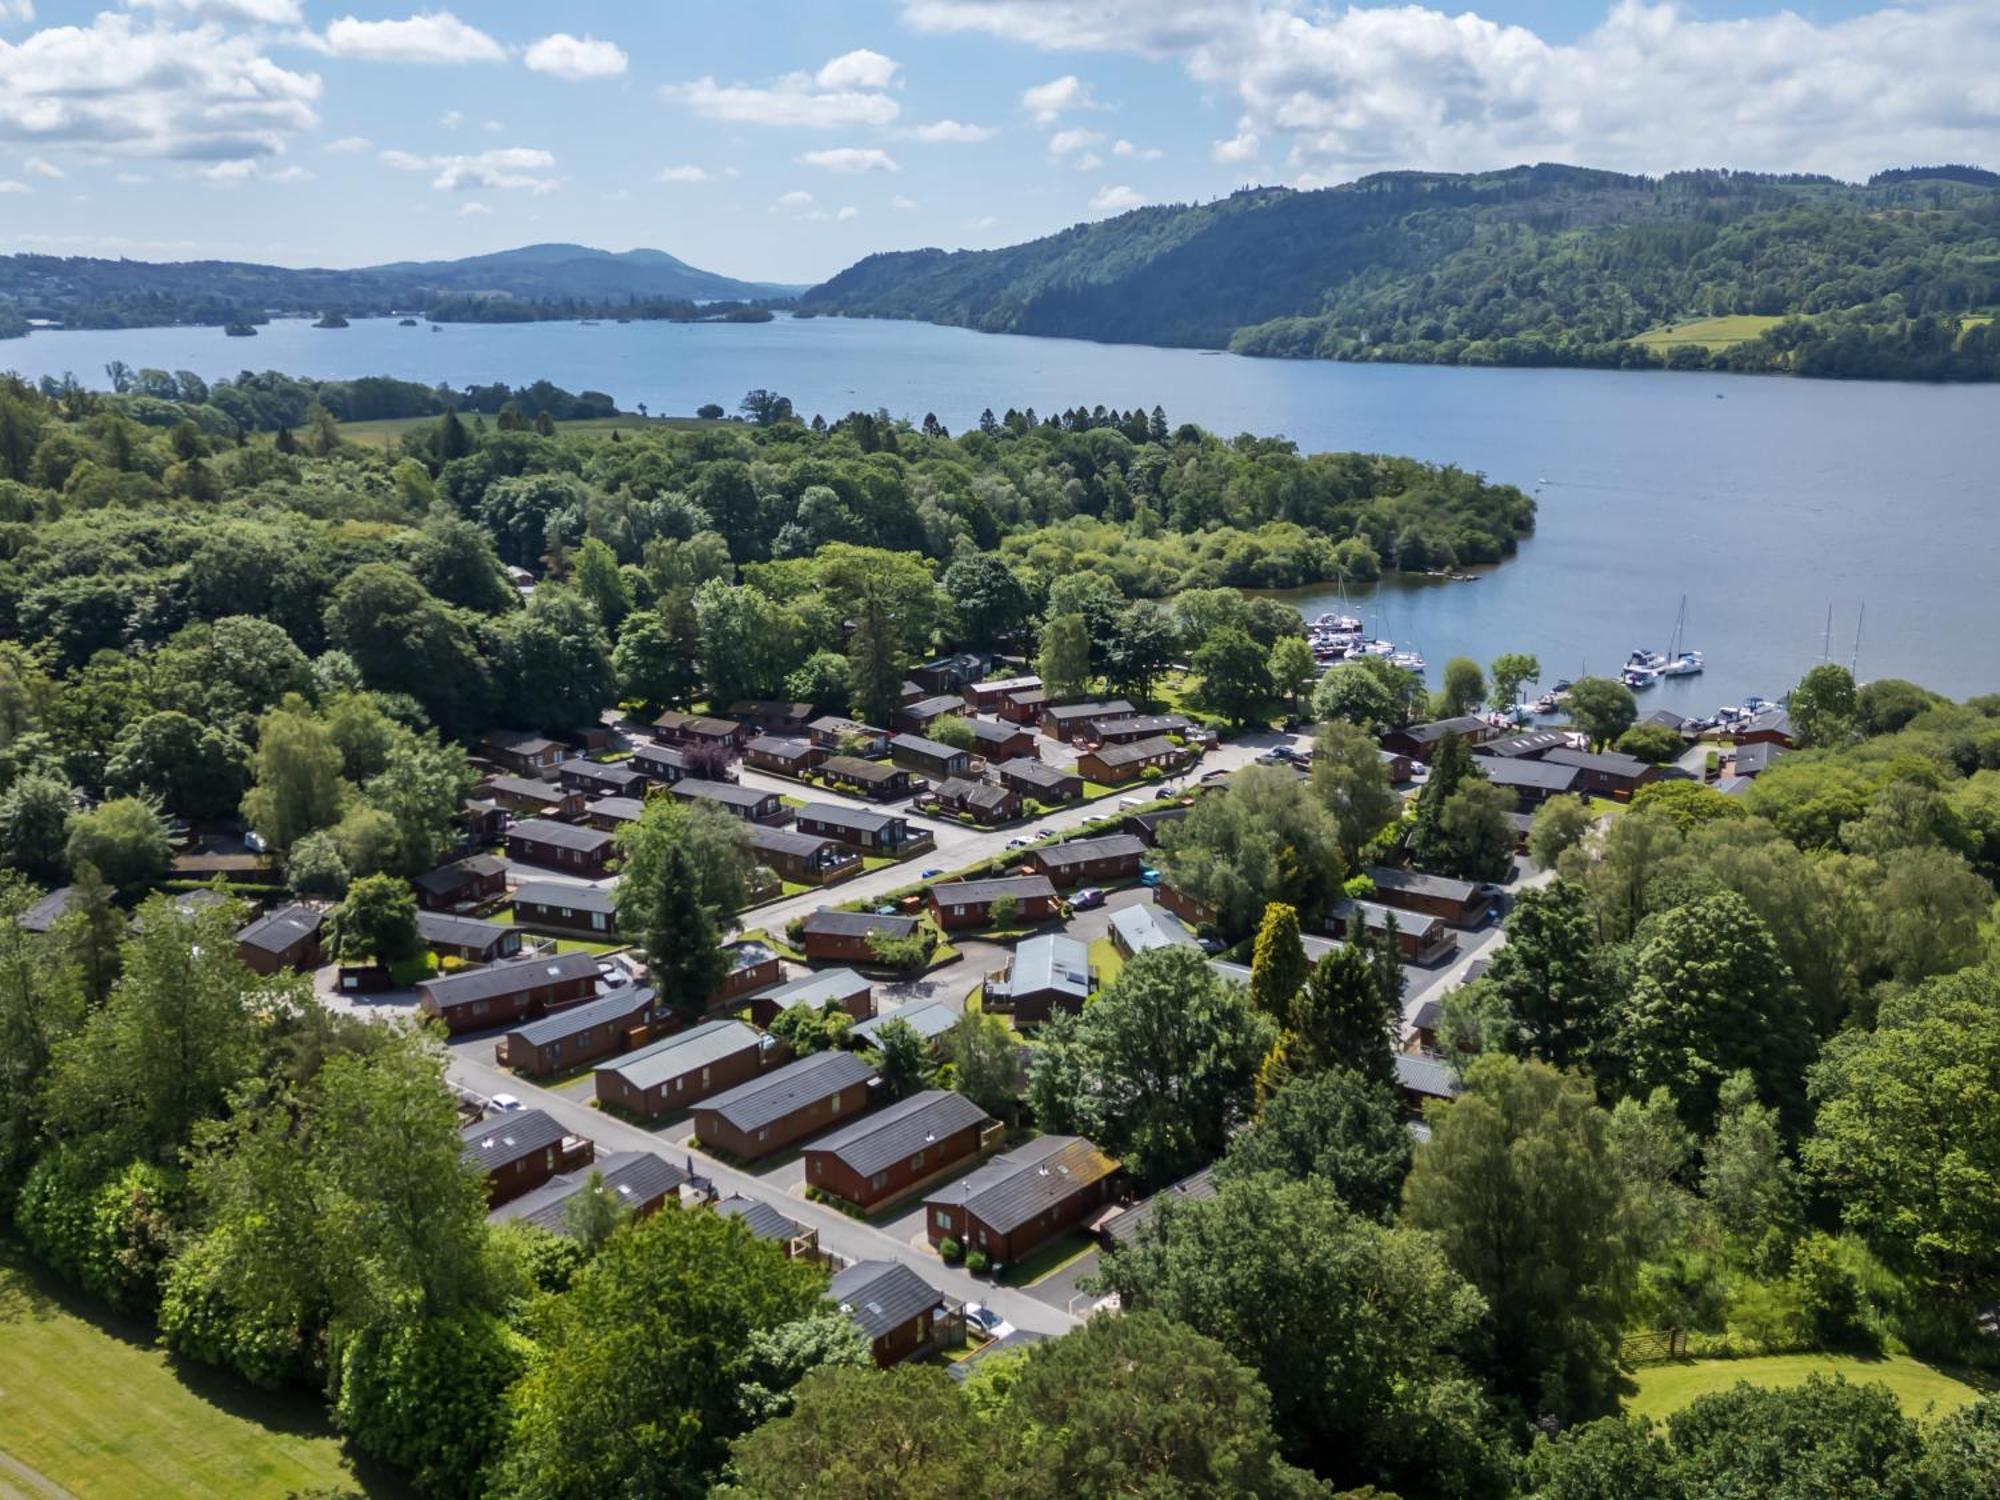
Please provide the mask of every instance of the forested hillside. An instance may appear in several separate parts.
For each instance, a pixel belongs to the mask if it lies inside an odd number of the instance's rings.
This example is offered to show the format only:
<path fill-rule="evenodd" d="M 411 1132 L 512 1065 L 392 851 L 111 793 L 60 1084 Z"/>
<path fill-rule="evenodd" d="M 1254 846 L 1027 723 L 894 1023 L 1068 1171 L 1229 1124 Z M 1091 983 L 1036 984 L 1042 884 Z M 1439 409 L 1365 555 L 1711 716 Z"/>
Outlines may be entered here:
<path fill-rule="evenodd" d="M 734 279 L 696 268 L 658 250 L 635 250 L 616 254 L 575 245 L 546 244 L 454 261 L 406 262 L 349 269 L 297 268 L 222 261 L 163 263 L 38 255 L 0 256 L 0 338 L 27 332 L 27 320 L 48 320 L 72 327 L 129 327 L 264 321 L 268 313 L 317 314 L 329 308 L 353 316 L 440 309 L 454 322 L 605 315 L 693 317 L 696 302 L 782 298 L 797 288 Z"/>
<path fill-rule="evenodd" d="M 872 256 L 803 296 L 800 306 L 823 312 L 914 318 L 995 331 L 1230 349 L 1257 355 L 1473 364 L 1647 366 L 1958 379 L 2000 377 L 2000 338 L 1983 315 L 2000 303 L 2000 187 L 1990 174 L 1959 168 L 1887 173 L 1864 187 L 1818 178 L 1697 172 L 1652 179 L 1555 165 L 1473 175 L 1386 173 L 1326 191 L 1250 190 L 1213 203 L 1147 208 L 1004 250 L 948 253 L 932 250 Z M 1691 320 L 1731 316 L 1752 318 L 1739 337 L 1635 340 Z"/>

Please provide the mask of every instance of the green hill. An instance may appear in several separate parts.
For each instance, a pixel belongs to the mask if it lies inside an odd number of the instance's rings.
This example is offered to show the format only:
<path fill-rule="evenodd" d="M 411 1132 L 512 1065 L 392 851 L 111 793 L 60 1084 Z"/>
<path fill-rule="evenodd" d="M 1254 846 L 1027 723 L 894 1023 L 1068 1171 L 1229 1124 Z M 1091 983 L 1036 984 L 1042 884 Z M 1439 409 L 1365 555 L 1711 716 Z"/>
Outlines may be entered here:
<path fill-rule="evenodd" d="M 1269 356 L 1480 364 L 1660 366 L 1962 379 L 2000 378 L 2000 344 L 1979 315 L 2000 303 L 2000 177 L 1969 168 L 1905 169 L 1857 186 L 1817 177 L 1691 172 L 1652 178 L 1543 164 L 1477 175 L 1390 173 L 1319 191 L 1251 189 L 1211 203 L 1146 208 L 1013 247 L 981 252 L 918 251 L 871 256 L 804 295 L 800 306 L 817 312 L 919 319 L 994 331 L 1216 348 Z M 1660 337 L 1680 324 L 1703 319 L 1763 319 L 1750 338 Z"/>

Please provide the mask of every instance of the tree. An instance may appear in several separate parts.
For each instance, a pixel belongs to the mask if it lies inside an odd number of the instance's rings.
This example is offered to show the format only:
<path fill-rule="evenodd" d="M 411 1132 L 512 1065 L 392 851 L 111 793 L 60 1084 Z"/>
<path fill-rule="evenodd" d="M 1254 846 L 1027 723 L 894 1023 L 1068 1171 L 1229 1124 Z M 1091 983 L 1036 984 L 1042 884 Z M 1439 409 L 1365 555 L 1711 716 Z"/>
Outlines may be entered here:
<path fill-rule="evenodd" d="M 1464 781 L 1442 806 L 1439 818 L 1439 832 L 1445 853 L 1443 869 L 1464 879 L 1492 882 L 1506 879 L 1511 872 L 1516 839 L 1511 817 L 1517 805 L 1517 794 L 1476 775 Z"/>
<path fill-rule="evenodd" d="M 252 761 L 253 785 L 242 801 L 244 817 L 278 850 L 284 852 L 305 835 L 338 823 L 348 791 L 342 780 L 343 756 L 326 723 L 308 713 L 301 702 L 267 713 L 260 722 L 257 749 Z"/>
<path fill-rule="evenodd" d="M 17 877 L 0 875 L 0 1172 L 8 1183 L 18 1182 L 40 1140 L 43 1115 L 42 1086 L 58 1044 L 84 1022 L 86 998 L 80 966 L 20 925 L 19 919 L 33 902 L 36 893 Z"/>
<path fill-rule="evenodd" d="M 1226 788 L 1198 798 L 1184 819 L 1163 828 L 1158 857 L 1166 877 L 1177 890 L 1215 910 L 1216 928 L 1232 939 L 1253 933 L 1268 902 L 1282 901 L 1305 913 L 1323 913 L 1336 895 L 1346 872 L 1335 822 L 1309 788 L 1288 772 L 1254 765 L 1233 776 Z"/>
<path fill-rule="evenodd" d="M 75 803 L 70 787 L 58 777 L 40 771 L 19 776 L 0 798 L 0 862 L 36 879 L 50 880 L 61 874 Z"/>
<path fill-rule="evenodd" d="M 753 1333 L 747 1343 L 736 1401 L 745 1425 L 779 1418 L 794 1409 L 797 1387 L 806 1377 L 818 1371 L 844 1368 L 873 1370 L 872 1346 L 852 1317 L 831 1305 L 813 1315 Z"/>
<path fill-rule="evenodd" d="M 854 628 L 848 638 L 847 655 L 850 702 L 855 717 L 866 723 L 890 723 L 899 705 L 907 661 L 902 634 L 887 592 L 877 586 L 864 589 L 854 612 Z"/>
<path fill-rule="evenodd" d="M 245 747 L 231 736 L 175 711 L 162 711 L 136 721 L 116 740 L 105 769 L 108 788 L 127 795 L 151 796 L 182 817 L 197 821 L 220 817 L 235 809 L 246 788 Z"/>
<path fill-rule="evenodd" d="M 595 610 L 605 631 L 615 633 L 632 608 L 631 592 L 620 572 L 616 556 L 601 538 L 588 535 L 577 550 L 573 580 L 575 589 Z"/>
<path fill-rule="evenodd" d="M 1938 848 L 1896 849 L 1881 860 L 1882 881 L 1875 894 L 1876 919 L 1880 925 L 1880 956 L 1896 981 L 1908 984 L 1949 972 L 1975 961 L 1981 950 L 1980 929 L 1993 912 L 1993 888 L 1977 875 L 1960 856 Z"/>
<path fill-rule="evenodd" d="M 1254 945 L 1248 997 L 1253 1008 L 1281 1023 L 1290 1016 L 1294 997 L 1306 981 L 1311 966 L 1303 947 L 1296 909 L 1284 903 L 1275 901 L 1268 905 Z"/>
<path fill-rule="evenodd" d="M 1047 1129 L 1087 1134 L 1127 1161 L 1136 1177 L 1151 1185 L 1171 1180 L 1218 1156 L 1234 1124 L 1247 1114 L 1258 1063 L 1271 1039 L 1271 1023 L 1251 1011 L 1241 989 L 1217 978 L 1198 949 L 1181 947 L 1138 954 L 1071 1026 L 1056 1029 L 1032 1064 L 1036 1075 L 1072 1064 L 1088 1079 L 1087 1090 L 1042 1121 Z M 1048 1097 L 1039 1089 L 1034 1095 L 1039 1113 Z"/>
<path fill-rule="evenodd" d="M 1198 697 L 1203 706 L 1240 727 L 1248 723 L 1266 699 L 1271 679 L 1266 654 L 1247 633 L 1232 626 L 1215 631 L 1193 651 L 1189 664 L 1199 680 Z"/>
<path fill-rule="evenodd" d="M 1026 623 L 1032 606 L 1026 587 L 1005 558 L 996 553 L 967 549 L 956 555 L 942 576 L 942 587 L 951 600 L 957 614 L 957 639 L 968 646 L 987 647 L 1013 637 Z"/>
<path fill-rule="evenodd" d="M 335 1419 L 358 1449 L 410 1472 L 425 1495 L 472 1498 L 488 1493 L 487 1463 L 506 1439 L 504 1393 L 525 1364 L 525 1342 L 496 1317 L 482 1310 L 465 1310 L 443 1317 L 390 1323 L 362 1330 L 342 1351 Z"/>
<path fill-rule="evenodd" d="M 554 730 L 595 722 L 600 711 L 616 697 L 610 645 L 595 610 L 578 592 L 546 583 L 537 587 L 526 609 L 499 622 L 504 699 L 511 722 Z"/>
<path fill-rule="evenodd" d="M 1581 798 L 1570 794 L 1559 794 L 1546 799 L 1531 816 L 1528 845 L 1529 857 L 1542 870 L 1553 870 L 1562 854 L 1581 843 L 1595 823 L 1595 818 Z"/>
<path fill-rule="evenodd" d="M 871 1060 L 889 1098 L 899 1100 L 927 1087 L 932 1070 L 929 1043 L 907 1022 L 893 1015 L 876 1030 L 872 1039 Z"/>
<path fill-rule="evenodd" d="M 1083 616 L 1079 613 L 1052 617 L 1043 627 L 1036 667 L 1048 694 L 1053 697 L 1070 697 L 1085 691 L 1092 678 L 1089 637 Z"/>
<path fill-rule="evenodd" d="M 786 632 L 777 603 L 756 590 L 711 579 L 695 590 L 693 600 L 699 643 L 700 669 L 712 702 L 726 705 L 732 701 L 773 698 L 781 688 L 785 671 Z"/>
<path fill-rule="evenodd" d="M 1565 705 L 1571 721 L 1587 736 L 1593 748 L 1601 748 L 1615 742 L 1637 719 L 1637 703 L 1630 689 L 1618 680 L 1600 677 L 1582 677 L 1573 683 Z"/>
<path fill-rule="evenodd" d="M 1903 729 L 1916 717 L 1940 705 L 1943 700 L 1916 684 L 1901 679 L 1884 678 L 1873 680 L 1861 686 L 1856 693 L 1855 706 L 1857 724 L 1862 734 L 1870 737 L 1895 733 Z"/>
<path fill-rule="evenodd" d="M 457 843 L 461 810 L 476 781 L 462 749 L 454 744 L 437 744 L 409 736 L 390 749 L 384 769 L 364 784 L 361 795 L 367 804 L 392 819 L 396 837 L 389 869 L 404 876 L 415 876 L 434 867 Z"/>
<path fill-rule="evenodd" d="M 613 673 L 621 700 L 638 702 L 651 711 L 686 703 L 695 683 L 695 668 L 686 637 L 669 629 L 665 610 L 638 610 L 626 616 L 611 658 Z"/>
<path fill-rule="evenodd" d="M 1847 1030 L 1830 1041 L 1810 1083 L 1817 1110 L 1815 1130 L 1802 1147 L 1803 1164 L 1852 1227 L 1888 1260 L 1947 1289 L 1986 1285 L 2000 1269 L 2000 1119 L 1990 1105 L 2000 1087 L 2000 1009 L 1992 1001 L 2000 973 L 1989 967 L 1937 978 L 1885 1004 L 1874 1031 Z"/>
<path fill-rule="evenodd" d="M 1156 1313 L 1212 1339 L 1259 1376 L 1272 1397 L 1272 1419 L 1288 1455 L 1309 1460 L 1340 1489 L 1372 1484 L 1407 1494 L 1406 1482 L 1453 1494 L 1452 1480 L 1483 1467 L 1481 1399 L 1462 1377 L 1451 1352 L 1474 1336 L 1484 1310 L 1479 1295 L 1453 1272 L 1431 1237 L 1406 1229 L 1386 1227 L 1352 1213 L 1323 1180 L 1288 1181 L 1263 1174 L 1222 1180 L 1211 1200 L 1164 1201 L 1133 1244 L 1104 1256 L 1096 1287 L 1119 1295 L 1127 1314 Z"/>
<path fill-rule="evenodd" d="M 1463 785 L 1481 775 L 1462 736 L 1453 731 L 1446 731 L 1433 754 L 1428 777 L 1417 799 L 1416 815 L 1409 839 L 1411 861 L 1420 869 L 1450 870 L 1455 854 L 1443 825 L 1444 808 Z"/>
<path fill-rule="evenodd" d="M 1115 618 L 1104 661 L 1107 684 L 1115 691 L 1129 694 L 1139 700 L 1150 700 L 1155 682 L 1173 664 L 1178 638 L 1169 613 L 1153 600 L 1135 600 L 1120 610 Z"/>
<path fill-rule="evenodd" d="M 1767 1233 L 1786 1235 L 1793 1228 L 1798 1206 L 1795 1182 L 1776 1112 L 1758 1102 L 1756 1080 L 1746 1071 L 1737 1072 L 1724 1081 L 1718 1095 L 1718 1129 L 1705 1147 L 1701 1178 L 1702 1191 L 1722 1228 L 1751 1245 Z"/>
<path fill-rule="evenodd" d="M 1495 658 L 1488 666 L 1488 675 L 1491 685 L 1491 701 L 1497 704 L 1513 704 L 1518 700 L 1522 686 L 1530 682 L 1540 682 L 1541 666 L 1537 657 L 1529 653 L 1507 652 Z"/>
<path fill-rule="evenodd" d="M 65 949 L 76 965 L 86 1000 L 94 1007 L 103 1005 L 119 975 L 122 962 L 121 945 L 128 926 L 128 914 L 116 904 L 114 890 L 94 865 L 85 860 L 72 870 L 70 903 L 57 929 Z"/>
<path fill-rule="evenodd" d="M 631 1207 L 607 1186 L 601 1170 L 593 1168 L 581 1187 L 564 1206 L 562 1215 L 564 1232 L 584 1248 L 587 1256 L 594 1255 L 615 1232 L 631 1219 Z"/>
<path fill-rule="evenodd" d="M 564 1294 L 543 1304 L 534 1324 L 535 1345 L 526 1373 L 509 1393 L 514 1432 L 500 1466 L 501 1488 L 522 1497 L 565 1497 L 615 1493 L 692 1494 L 706 1489 L 741 1423 L 735 1400 L 738 1374 L 750 1337 L 815 1313 L 825 1288 L 825 1273 L 815 1265 L 786 1259 L 730 1218 L 667 1209 L 611 1237 Z"/>
<path fill-rule="evenodd" d="M 1406 724 L 1423 689 L 1421 680 L 1415 673 L 1396 666 L 1384 658 L 1370 655 L 1335 665 L 1324 674 L 1315 690 L 1312 705 L 1314 716 L 1323 722 L 1341 720 L 1373 732 Z"/>
<path fill-rule="evenodd" d="M 431 595 L 411 575 L 387 563 L 363 563 L 336 585 L 324 620 L 328 641 L 351 657 L 369 687 L 379 692 L 407 694 L 421 704 L 441 731 L 449 735 L 469 734 L 484 725 L 492 691 L 490 669 L 462 618 Z"/>
<path fill-rule="evenodd" d="M 1397 1095 L 1386 1085 L 1348 1069 L 1336 1068 L 1288 1080 L 1265 1101 L 1255 1121 L 1233 1138 L 1217 1170 L 1226 1179 L 1273 1171 L 1292 1180 L 1315 1178 L 1325 1180 L 1353 1211 L 1381 1221 L 1392 1217 L 1412 1160 L 1413 1145 Z"/>
<path fill-rule="evenodd" d="M 318 897 L 338 900 L 345 895 L 352 877 L 338 843 L 330 834 L 322 831 L 307 835 L 294 844 L 286 862 L 286 884 L 295 896 Z"/>
<path fill-rule="evenodd" d="M 954 1070 L 954 1088 L 994 1117 L 1010 1121 L 1017 1112 L 1017 1081 L 1020 1071 L 1019 1046 L 1010 1027 L 1000 1017 L 968 1010 L 948 1032 L 943 1046 Z"/>
<path fill-rule="evenodd" d="M 884 1372 L 840 1367 L 811 1374 L 798 1386 L 792 1411 L 740 1438 L 732 1451 L 733 1480 L 717 1494 L 742 1500 L 797 1500 L 801 1497 L 852 1497 L 864 1500 L 950 1500 L 981 1493 L 987 1472 L 988 1438 L 961 1385 L 934 1365 L 902 1364 Z"/>
<path fill-rule="evenodd" d="M 660 865 L 670 844 L 682 847 L 693 865 L 695 895 L 718 923 L 741 908 L 747 899 L 746 878 L 752 864 L 749 834 L 743 822 L 721 809 L 704 804 L 685 805 L 675 798 L 656 797 L 647 801 L 639 821 L 619 831 L 621 875 L 618 887 L 621 930 L 632 936 L 644 930 L 646 911 L 658 900 L 658 888 L 667 881 Z"/>
<path fill-rule="evenodd" d="M 1823 663 L 1808 670 L 1787 700 L 1794 745 L 1802 749 L 1834 747 L 1848 742 L 1857 732 L 1858 703 L 1854 679 L 1847 669 L 1831 663 Z"/>
<path fill-rule="evenodd" d="M 1528 1415 L 1552 1414 L 1566 1421 L 1603 1411 L 1613 1401 L 1617 1340 L 1638 1263 L 1622 1181 L 1609 1139 L 1609 1118 L 1584 1080 L 1535 1062 L 1481 1058 L 1468 1071 L 1463 1092 L 1447 1106 L 1426 1112 L 1432 1139 L 1419 1149 L 1404 1195 L 1404 1221 L 1436 1235 L 1451 1266 L 1484 1295 L 1489 1312 L 1489 1340 L 1478 1361 L 1496 1393 Z"/>
<path fill-rule="evenodd" d="M 729 971 L 729 958 L 722 948 L 714 913 L 703 903 L 698 868 L 684 841 L 668 838 L 645 868 L 643 880 L 630 871 L 620 885 L 617 898 L 619 929 L 637 936 L 646 954 L 651 981 L 661 1000 L 686 1022 L 702 1016 Z"/>
<path fill-rule="evenodd" d="M 1693 780 L 1657 781 L 1639 788 L 1630 802 L 1631 810 L 1657 812 L 1671 819 L 1684 834 L 1709 824 L 1745 819 L 1749 811 L 1740 799 L 1726 795 L 1715 788 Z"/>
<path fill-rule="evenodd" d="M 1315 741 L 1311 781 L 1312 791 L 1332 816 L 1346 869 L 1360 869 L 1365 862 L 1363 853 L 1401 816 L 1402 802 L 1391 783 L 1388 768 L 1374 740 L 1364 730 L 1343 721 L 1333 720 L 1322 725 Z"/>
<path fill-rule="evenodd" d="M 1679 733 L 1662 724 L 1636 723 L 1619 736 L 1615 745 L 1616 751 L 1653 765 L 1663 765 L 1677 760 L 1685 748 Z"/>
<path fill-rule="evenodd" d="M 1387 1086 L 1394 1080 L 1393 1044 L 1400 1027 L 1400 977 L 1392 964 L 1384 965 L 1372 944 L 1364 937 L 1327 951 L 1313 967 L 1303 987 L 1296 991 L 1282 1019 L 1284 1028 L 1274 1055 L 1266 1062 L 1260 1084 L 1268 1095 L 1289 1078 L 1337 1068 L 1351 1070 L 1372 1082 Z"/>
<path fill-rule="evenodd" d="M 1433 715 L 1439 718 L 1457 717 L 1474 712 L 1487 700 L 1487 686 L 1484 676 L 1477 662 L 1467 657 L 1459 656 L 1449 659 L 1444 667 L 1442 689 L 1432 702 Z"/>
<path fill-rule="evenodd" d="M 759 426 L 768 426 L 792 419 L 794 412 L 790 399 L 760 387 L 747 392 L 739 404 L 739 410 Z"/>
<path fill-rule="evenodd" d="M 954 749 L 972 751 L 977 743 L 977 737 L 972 727 L 962 715 L 947 714 L 928 725 L 927 736 L 936 742 Z"/>
<path fill-rule="evenodd" d="M 71 820 L 65 859 L 72 871 L 85 863 L 94 866 L 110 884 L 127 896 L 139 894 L 165 878 L 172 856 L 169 832 L 156 805 L 139 797 L 125 797 L 109 801 Z"/>
<path fill-rule="evenodd" d="M 344 899 L 328 914 L 329 950 L 341 961 L 357 963 L 370 958 L 383 965 L 397 964 L 422 952 L 422 943 L 417 930 L 415 898 L 406 882 L 387 873 L 364 876 L 351 884 Z"/>
<path fill-rule="evenodd" d="M 1560 879 L 1542 887 L 1521 890 L 1506 920 L 1507 942 L 1495 950 L 1484 981 L 1509 1033 L 1508 1049 L 1565 1068 L 1593 1061 L 1608 1036 L 1616 988 L 1612 956 L 1599 951 L 1594 918 L 1581 888 Z"/>
<path fill-rule="evenodd" d="M 1294 716 L 1303 713 L 1303 699 L 1317 676 L 1318 666 L 1310 645 L 1302 636 L 1286 635 L 1273 644 L 1269 655 L 1267 669 L 1272 692 L 1289 703 Z"/>
<path fill-rule="evenodd" d="M 1616 1024 L 1618 1050 L 1629 1087 L 1643 1091 L 1662 1084 L 1674 1093 L 1686 1123 L 1702 1135 L 1714 1129 L 1721 1081 L 1741 1069 L 1751 1071 L 1763 1100 L 1775 1106 L 1794 1132 L 1803 1121 L 1803 1077 L 1815 1051 L 1815 1040 L 1801 997 L 1768 929 L 1734 891 L 1696 898 L 1655 918 L 1646 928 L 1633 961 L 1629 987 Z"/>

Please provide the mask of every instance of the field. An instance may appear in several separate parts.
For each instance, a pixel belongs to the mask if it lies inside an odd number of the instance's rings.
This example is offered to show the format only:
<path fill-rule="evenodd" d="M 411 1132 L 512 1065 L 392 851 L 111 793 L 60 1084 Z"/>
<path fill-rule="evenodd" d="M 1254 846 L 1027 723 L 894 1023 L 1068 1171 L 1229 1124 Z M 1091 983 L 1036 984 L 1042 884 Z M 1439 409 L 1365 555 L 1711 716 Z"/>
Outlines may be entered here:
<path fill-rule="evenodd" d="M 372 1472 L 359 1474 L 310 1395 L 261 1393 L 219 1372 L 182 1366 L 153 1345 L 151 1328 L 111 1318 L 33 1270 L 18 1246 L 0 1239 L 0 1495 L 99 1497 L 276 1497 L 313 1489 L 388 1495 L 405 1492 Z"/>
<path fill-rule="evenodd" d="M 1661 352 L 1679 344 L 1699 344 L 1711 350 L 1725 349 L 1753 339 L 1782 320 L 1775 316 L 1753 315 L 1730 315 L 1689 321 L 1637 335 L 1632 341 Z"/>
<path fill-rule="evenodd" d="M 615 430 L 630 432 L 649 427 L 688 429 L 725 425 L 693 417 L 642 417 L 635 414 L 621 414 L 615 417 L 558 421 L 555 425 L 559 434 L 606 433 Z M 372 443 L 398 439 L 412 429 L 434 423 L 439 419 L 434 416 L 425 416 L 358 421 L 339 424 L 341 436 L 349 441 Z M 479 414 L 460 414 L 469 424 L 480 419 Z M 292 434 L 303 441 L 308 429 L 298 427 Z M 495 420 L 490 414 L 482 418 L 490 428 Z"/>
<path fill-rule="evenodd" d="M 1633 1376 L 1638 1391 L 1625 1402 L 1625 1413 L 1661 1420 L 1705 1394 L 1730 1389 L 1740 1381 L 1763 1387 L 1783 1387 L 1801 1384 L 1813 1373 L 1839 1374 L 1852 1383 L 1879 1383 L 1890 1387 L 1907 1414 L 1920 1417 L 1928 1406 L 1943 1414 L 1974 1401 L 1981 1391 L 1957 1377 L 1903 1355 L 1879 1358 L 1812 1354 L 1750 1358 L 1679 1361 L 1641 1368 Z"/>

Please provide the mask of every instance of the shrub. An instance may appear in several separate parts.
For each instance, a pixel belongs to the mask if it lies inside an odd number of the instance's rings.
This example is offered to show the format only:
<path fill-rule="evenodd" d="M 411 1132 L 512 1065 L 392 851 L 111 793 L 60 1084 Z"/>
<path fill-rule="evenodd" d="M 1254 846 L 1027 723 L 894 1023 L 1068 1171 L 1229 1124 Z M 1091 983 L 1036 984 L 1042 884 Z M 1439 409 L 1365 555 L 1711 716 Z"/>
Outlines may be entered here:
<path fill-rule="evenodd" d="M 974 1275 L 984 1275 L 988 1270 L 991 1263 L 989 1255 L 982 1249 L 974 1248 L 965 1253 L 965 1268 Z"/>
<path fill-rule="evenodd" d="M 421 1491 L 434 1496 L 475 1496 L 488 1492 L 483 1473 L 487 1460 L 504 1446 L 508 1423 L 503 1394 L 524 1368 L 524 1342 L 496 1318 L 479 1311 L 374 1329 L 354 1338 L 344 1351 L 335 1417 L 361 1450 L 412 1472 Z"/>
<path fill-rule="evenodd" d="M 1162 768 L 1156 765 L 1149 765 L 1142 769 L 1141 779 L 1150 782 L 1157 782 L 1163 780 L 1165 774 Z"/>
<path fill-rule="evenodd" d="M 304 1379 L 312 1372 L 316 1354 L 299 1326 L 269 1309 L 247 1308 L 235 1295 L 242 1278 L 227 1237 L 213 1232 L 182 1251 L 167 1269 L 158 1315 L 163 1344 L 176 1354 L 235 1371 L 254 1386 L 273 1388 Z"/>
<path fill-rule="evenodd" d="M 174 1237 L 183 1184 L 180 1175 L 154 1165 L 133 1163 L 103 1179 L 81 1170 L 73 1160 L 58 1150 L 42 1157 L 28 1177 L 16 1205 L 16 1223 L 32 1252 L 58 1274 L 121 1311 L 149 1311 L 158 1303 L 162 1273 Z"/>
<path fill-rule="evenodd" d="M 957 1265 L 964 1257 L 963 1247 L 953 1238 L 947 1237 L 939 1243 L 938 1249 L 941 1260 L 948 1265 Z"/>

